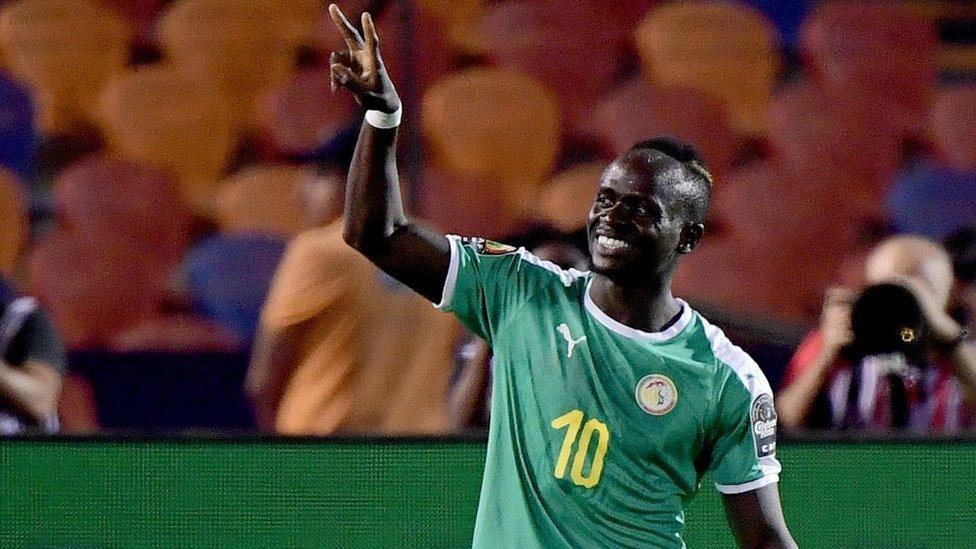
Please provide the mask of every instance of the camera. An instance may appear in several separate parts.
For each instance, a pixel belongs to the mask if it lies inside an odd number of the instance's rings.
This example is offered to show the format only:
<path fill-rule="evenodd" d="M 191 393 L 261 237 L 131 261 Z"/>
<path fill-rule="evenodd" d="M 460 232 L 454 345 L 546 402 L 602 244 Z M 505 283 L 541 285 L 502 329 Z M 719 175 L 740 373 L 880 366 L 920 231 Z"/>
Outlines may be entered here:
<path fill-rule="evenodd" d="M 913 293 L 907 288 L 901 285 L 892 283 L 883 283 L 867 287 L 853 303 L 851 313 L 851 322 L 854 338 L 848 350 L 849 355 L 860 358 L 877 355 L 901 354 L 910 359 L 920 358 L 924 352 L 928 331 L 921 306 Z"/>

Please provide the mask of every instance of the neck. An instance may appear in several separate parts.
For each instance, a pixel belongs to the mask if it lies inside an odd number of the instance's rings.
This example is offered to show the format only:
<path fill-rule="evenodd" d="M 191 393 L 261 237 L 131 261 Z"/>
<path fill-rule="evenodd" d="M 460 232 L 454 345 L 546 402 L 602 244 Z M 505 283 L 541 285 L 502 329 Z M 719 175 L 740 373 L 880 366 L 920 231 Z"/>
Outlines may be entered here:
<path fill-rule="evenodd" d="M 618 322 L 635 329 L 646 332 L 659 332 L 681 311 L 681 306 L 671 293 L 672 272 L 650 284 L 638 285 L 621 284 L 606 276 L 598 273 L 594 274 L 589 292 L 590 298 L 603 312 Z"/>

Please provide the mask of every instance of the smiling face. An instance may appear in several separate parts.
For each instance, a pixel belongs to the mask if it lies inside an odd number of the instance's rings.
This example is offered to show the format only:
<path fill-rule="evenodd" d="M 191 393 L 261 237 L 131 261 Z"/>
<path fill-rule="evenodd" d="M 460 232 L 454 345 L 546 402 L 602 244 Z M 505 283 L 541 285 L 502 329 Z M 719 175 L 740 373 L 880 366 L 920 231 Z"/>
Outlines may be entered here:
<path fill-rule="evenodd" d="M 635 285 L 652 284 L 673 271 L 680 256 L 691 251 L 701 238 L 703 226 L 689 206 L 687 192 L 696 183 L 690 182 L 688 170 L 677 161 L 657 151 L 639 150 L 626 153 L 611 163 L 602 175 L 587 223 L 591 270 L 620 282 Z"/>

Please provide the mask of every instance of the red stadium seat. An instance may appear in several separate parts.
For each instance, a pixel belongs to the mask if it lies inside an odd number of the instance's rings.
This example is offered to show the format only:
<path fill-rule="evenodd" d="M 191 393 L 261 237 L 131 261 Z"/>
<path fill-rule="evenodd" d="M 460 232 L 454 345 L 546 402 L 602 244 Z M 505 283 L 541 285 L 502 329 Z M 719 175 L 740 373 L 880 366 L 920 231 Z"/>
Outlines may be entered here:
<path fill-rule="evenodd" d="M 137 161 L 172 171 L 177 177 L 185 198 L 195 207 L 204 212 L 210 212 L 217 182 L 235 147 L 237 140 L 233 115 L 225 97 L 214 84 L 167 67 L 141 69 L 119 76 L 106 87 L 100 99 L 100 111 L 102 122 L 111 149 Z"/>
<path fill-rule="evenodd" d="M 934 26 L 907 8 L 896 3 L 824 2 L 819 5 L 804 23 L 800 41 L 803 54 L 816 75 L 835 95 L 851 97 L 867 104 L 884 104 L 886 113 L 898 127 L 913 132 L 921 130 L 937 76 L 938 66 L 938 44 Z"/>
<path fill-rule="evenodd" d="M 141 36 L 148 38 L 152 27 L 160 10 L 164 3 L 164 0 L 97 0 L 102 4 L 111 8 L 128 21 L 131 27 Z"/>
<path fill-rule="evenodd" d="M 26 203 L 19 178 L 12 172 L 4 168 L 0 168 L 0 275 L 7 277 L 13 277 L 16 273 L 23 249 L 27 241 L 29 230 Z"/>
<path fill-rule="evenodd" d="M 327 144 L 332 137 L 349 124 L 359 111 L 355 107 L 351 94 L 331 94 L 328 72 L 320 67 L 297 72 L 263 97 L 258 104 L 257 120 L 275 150 L 285 155 L 308 155 Z"/>
<path fill-rule="evenodd" d="M 154 316 L 162 300 L 166 278 L 155 262 L 145 260 L 155 252 L 150 248 L 134 249 L 122 240 L 93 238 L 83 231 L 57 230 L 33 249 L 29 263 L 29 287 L 51 314 L 54 323 L 69 349 L 103 347 L 115 333 L 133 326 Z"/>
<path fill-rule="evenodd" d="M 646 77 L 652 82 L 662 86 L 691 88 L 722 101 L 729 113 L 732 126 L 743 133 L 762 136 L 766 130 L 765 110 L 780 66 L 776 29 L 761 13 L 747 6 L 727 2 L 704 1 L 671 3 L 652 9 L 636 30 L 636 41 Z"/>
<path fill-rule="evenodd" d="M 164 172 L 117 157 L 98 155 L 77 161 L 59 175 L 53 187 L 54 202 L 61 224 L 72 230 L 86 233 L 93 240 L 103 239 L 127 242 L 133 250 L 153 249 L 153 253 L 139 260 L 158 263 L 162 271 L 172 268 L 185 252 L 190 240 L 190 213 L 173 178 Z"/>
<path fill-rule="evenodd" d="M 223 232 L 257 232 L 289 238 L 308 227 L 302 209 L 302 193 L 308 180 L 316 176 L 314 170 L 307 168 L 268 165 L 250 167 L 222 182 L 216 201 L 217 222 Z"/>
<path fill-rule="evenodd" d="M 929 114 L 928 121 L 929 134 L 943 160 L 953 167 L 962 170 L 976 171 L 976 86 L 960 86 L 940 90 Z"/>
<path fill-rule="evenodd" d="M 622 153 L 639 141 L 660 135 L 673 135 L 694 144 L 703 156 L 711 172 L 718 178 L 729 173 L 736 148 L 736 137 L 729 125 L 726 111 L 719 102 L 692 89 L 653 87 L 639 80 L 625 85 L 616 91 L 595 108 L 589 131 L 596 134 L 614 156 Z"/>
<path fill-rule="evenodd" d="M 532 201 L 536 192 L 548 177 L 556 158 L 559 144 L 559 114 L 555 98 L 550 91 L 529 76 L 507 70 L 478 68 L 457 73 L 443 80 L 428 90 L 423 99 L 423 128 L 433 150 L 433 162 L 440 168 L 497 186 L 507 207 L 521 212 L 535 207 Z"/>
<path fill-rule="evenodd" d="M 507 206 L 502 188 L 489 179 L 480 179 L 476 176 L 449 172 L 428 166 L 423 176 L 424 190 L 420 210 L 425 221 L 445 233 L 501 239 L 510 234 L 535 217 L 533 208 L 521 210 Z M 534 206 L 534 201 L 528 201 L 530 206 Z"/>
<path fill-rule="evenodd" d="M 39 126 L 49 133 L 74 133 L 90 124 L 94 114 L 93 110 L 99 90 L 111 76 L 122 70 L 127 60 L 130 32 L 124 21 L 110 10 L 89 0 L 25 0 L 6 4 L 0 11 L 0 45 L 7 68 L 31 87 L 38 107 Z"/>
<path fill-rule="evenodd" d="M 584 120 L 592 103 L 611 86 L 620 56 L 609 44 L 613 41 L 612 28 L 597 9 L 588 10 L 580 3 L 573 9 L 561 9 L 561 2 L 499 2 L 488 8 L 481 26 L 481 34 L 491 59 L 501 67 L 526 73 L 543 82 L 557 93 L 565 120 L 571 124 Z"/>
<path fill-rule="evenodd" d="M 795 172 L 819 175 L 803 179 L 806 183 L 828 188 L 835 183 L 836 176 L 842 174 L 846 181 L 844 185 L 845 203 L 852 202 L 858 204 L 866 215 L 873 215 L 880 211 L 881 199 L 897 168 L 900 158 L 898 132 L 883 114 L 884 105 L 870 105 L 850 98 L 831 96 L 814 84 L 798 83 L 778 91 L 770 108 L 770 139 L 780 159 Z M 787 185 L 800 185 L 799 181 L 783 183 Z"/>
<path fill-rule="evenodd" d="M 480 37 L 478 28 L 485 12 L 485 0 L 420 0 L 415 4 L 431 18 L 444 23 L 443 34 L 453 49 L 462 53 L 473 54 L 484 53 L 485 46 Z"/>

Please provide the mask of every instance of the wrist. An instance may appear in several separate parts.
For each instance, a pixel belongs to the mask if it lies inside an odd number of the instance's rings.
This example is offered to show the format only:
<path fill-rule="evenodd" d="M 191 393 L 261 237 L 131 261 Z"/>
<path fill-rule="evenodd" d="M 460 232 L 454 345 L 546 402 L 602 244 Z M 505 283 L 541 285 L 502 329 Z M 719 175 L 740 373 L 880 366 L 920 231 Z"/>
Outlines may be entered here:
<path fill-rule="evenodd" d="M 377 110 L 371 109 L 366 111 L 365 115 L 365 119 L 368 124 L 379 129 L 391 129 L 399 126 L 402 118 L 402 105 L 398 103 L 394 111 L 388 112 L 381 110 Z"/>

